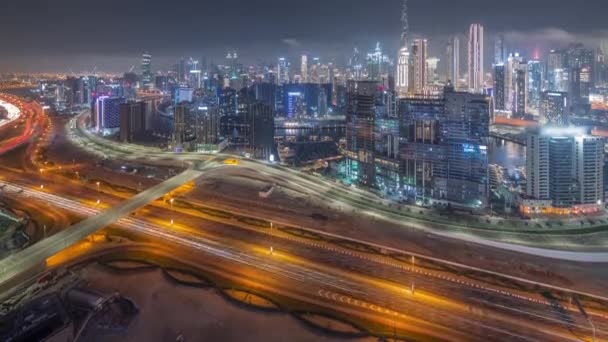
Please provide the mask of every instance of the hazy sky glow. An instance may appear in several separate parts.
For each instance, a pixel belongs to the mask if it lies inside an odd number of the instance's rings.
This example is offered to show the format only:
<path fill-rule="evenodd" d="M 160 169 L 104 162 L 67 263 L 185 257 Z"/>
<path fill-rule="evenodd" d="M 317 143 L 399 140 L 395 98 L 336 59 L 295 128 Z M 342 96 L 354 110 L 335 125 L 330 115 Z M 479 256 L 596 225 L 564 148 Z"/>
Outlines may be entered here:
<path fill-rule="evenodd" d="M 0 12 L 0 71 L 85 71 L 97 66 L 101 70 L 120 71 L 138 63 L 140 53 L 146 49 L 153 54 L 156 68 L 166 67 L 179 55 L 207 56 L 209 60 L 218 60 L 229 49 L 237 49 L 245 62 L 272 61 L 279 55 L 295 55 L 304 52 L 324 58 L 334 58 L 340 64 L 355 44 L 365 51 L 378 40 L 384 43 L 388 52 L 397 48 L 400 25 L 399 20 L 400 0 L 310 0 L 304 1 L 280 0 L 106 0 L 94 3 L 84 0 L 21 0 L 4 3 Z M 606 0 L 563 1 L 549 0 L 410 0 L 410 23 L 413 34 L 428 37 L 432 43 L 431 53 L 439 54 L 447 36 L 464 33 L 471 22 L 480 22 L 485 25 L 490 41 L 492 32 L 505 31 L 510 40 L 519 42 L 517 48 L 530 49 L 537 45 L 543 49 L 575 39 L 593 43 L 607 36 L 608 26 L 605 16 L 608 10 Z"/>

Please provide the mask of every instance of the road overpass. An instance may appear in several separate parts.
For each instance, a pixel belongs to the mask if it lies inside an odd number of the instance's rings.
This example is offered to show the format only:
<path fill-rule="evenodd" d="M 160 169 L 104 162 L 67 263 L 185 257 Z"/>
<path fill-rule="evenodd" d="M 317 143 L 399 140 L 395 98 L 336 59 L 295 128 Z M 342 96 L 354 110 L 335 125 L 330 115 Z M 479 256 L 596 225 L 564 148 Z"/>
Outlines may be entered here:
<path fill-rule="evenodd" d="M 20 275 L 44 263 L 46 259 L 75 244 L 90 235 L 114 223 L 121 218 L 174 190 L 186 183 L 202 176 L 202 168 L 198 169 L 192 168 L 185 171 L 180 174 L 142 192 L 114 207 L 99 214 L 84 220 L 58 233 L 0 261 L 0 285 L 6 284 Z M 26 196 L 32 190 L 22 189 Z M 47 199 L 52 203 L 52 196 Z"/>

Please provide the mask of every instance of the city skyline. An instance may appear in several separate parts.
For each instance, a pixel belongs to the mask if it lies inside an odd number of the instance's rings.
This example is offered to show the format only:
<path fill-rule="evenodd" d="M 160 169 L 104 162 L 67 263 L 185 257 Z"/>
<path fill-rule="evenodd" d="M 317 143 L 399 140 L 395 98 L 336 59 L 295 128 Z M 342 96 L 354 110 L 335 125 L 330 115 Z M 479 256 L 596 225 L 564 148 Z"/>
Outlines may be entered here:
<path fill-rule="evenodd" d="M 39 1 L 29 1 L 9 4 L 1 17 L 0 28 L 4 33 L 0 39 L 3 48 L 0 60 L 0 72 L 14 71 L 31 72 L 81 72 L 94 69 L 110 72 L 121 72 L 133 65 L 143 51 L 149 51 L 155 58 L 155 67 L 162 70 L 171 66 L 176 58 L 183 55 L 204 56 L 211 61 L 221 60 L 228 50 L 237 50 L 245 62 L 273 61 L 279 56 L 285 56 L 293 60 L 302 53 L 343 64 L 355 45 L 363 52 L 372 48 L 376 41 L 380 41 L 391 56 L 400 48 L 400 0 L 387 1 L 382 7 L 370 1 L 359 0 L 356 6 L 360 11 L 348 11 L 345 1 L 336 1 L 329 4 L 317 3 L 294 6 L 271 0 L 255 5 L 236 0 L 220 4 L 211 4 L 183 1 L 175 6 L 190 9 L 177 19 L 165 15 L 165 6 L 157 2 L 114 4 L 111 0 L 91 14 L 86 7 L 75 2 L 62 11 L 63 6 L 50 6 Z M 583 8 L 570 3 L 553 6 L 550 1 L 534 1 L 532 5 L 519 0 L 505 5 L 472 0 L 466 1 L 456 8 L 450 8 L 450 16 L 436 10 L 450 5 L 446 0 L 439 0 L 428 4 L 422 1 L 410 1 L 410 37 L 429 38 L 429 56 L 440 55 L 448 39 L 456 34 L 466 38 L 470 23 L 481 23 L 486 30 L 485 55 L 490 56 L 496 33 L 503 33 L 509 48 L 527 54 L 537 51 L 545 53 L 550 49 L 576 41 L 595 47 L 608 35 L 601 20 L 601 1 L 587 1 Z M 520 6 L 544 11 L 546 15 L 534 16 L 535 11 L 513 10 L 520 1 Z M 586 14 L 586 21 L 567 20 L 572 13 Z M 91 17 L 101 22 L 112 19 L 112 24 L 95 25 L 90 22 Z M 232 21 L 254 29 L 246 32 L 239 29 L 240 25 L 230 25 Z M 485 68 L 489 70 L 491 58 L 486 58 Z M 28 5 L 27 18 L 23 18 L 24 7 Z M 273 8 L 270 14 L 261 9 Z M 439 19 L 443 25 L 433 25 Z M 66 41 L 60 47 L 57 41 Z M 378 13 L 370 17 L 366 13 Z"/>
<path fill-rule="evenodd" d="M 25 0 L 8 4 L 0 17 L 0 212 L 0 341 L 296 341 L 608 341 L 608 32 L 602 18 L 608 6 L 595 0 L 585 2 L 454 0 L 207 1 L 106 0 L 93 6 L 80 0 Z"/>

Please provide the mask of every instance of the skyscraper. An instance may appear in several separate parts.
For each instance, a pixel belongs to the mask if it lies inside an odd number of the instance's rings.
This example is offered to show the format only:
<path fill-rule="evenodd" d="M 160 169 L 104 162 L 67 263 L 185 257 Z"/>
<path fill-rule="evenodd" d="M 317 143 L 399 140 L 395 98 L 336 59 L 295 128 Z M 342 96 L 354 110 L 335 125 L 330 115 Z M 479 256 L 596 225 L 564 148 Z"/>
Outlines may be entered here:
<path fill-rule="evenodd" d="M 449 40 L 446 46 L 446 63 L 445 61 L 446 69 L 446 84 L 449 80 L 457 90 L 460 76 L 460 42 L 459 37 L 455 36 Z"/>
<path fill-rule="evenodd" d="M 540 114 L 540 120 L 542 124 L 556 126 L 567 126 L 569 123 L 569 111 L 568 94 L 564 92 L 545 91 L 542 95 Z"/>
<path fill-rule="evenodd" d="M 123 142 L 132 142 L 135 140 L 136 136 L 142 133 L 146 130 L 146 106 L 144 102 L 130 102 L 128 103 L 120 104 L 119 110 L 120 114 L 120 140 Z"/>
<path fill-rule="evenodd" d="M 567 91 L 567 86 L 564 86 L 562 82 L 564 71 L 566 67 L 565 58 L 564 54 L 560 51 L 555 50 L 551 50 L 548 56 L 547 61 L 547 87 L 549 91 Z"/>
<path fill-rule="evenodd" d="M 428 55 L 428 43 L 427 39 L 415 39 L 413 42 L 410 56 L 411 62 L 409 76 L 409 93 L 414 94 L 423 94 L 426 88 L 427 72 L 427 67 L 426 62 Z"/>
<path fill-rule="evenodd" d="M 417 202 L 430 204 L 435 201 L 451 203 L 455 205 L 479 209 L 488 206 L 488 150 L 490 102 L 488 98 L 482 95 L 454 91 L 452 87 L 446 87 L 443 97 L 432 98 L 427 96 L 409 97 L 400 101 L 401 135 L 401 159 L 403 164 L 405 187 L 406 191 L 416 197 Z"/>
<path fill-rule="evenodd" d="M 507 64 L 505 66 L 505 102 L 506 110 L 514 112 L 515 108 L 514 104 L 515 102 L 515 88 L 516 72 L 520 66 L 523 62 L 523 60 L 518 53 L 510 54 L 507 60 Z"/>
<path fill-rule="evenodd" d="M 308 59 L 306 55 L 302 55 L 301 58 L 301 77 L 302 83 L 307 83 L 308 81 Z"/>
<path fill-rule="evenodd" d="M 277 70 L 277 76 L 278 84 L 282 84 L 289 83 L 289 64 L 286 58 L 282 57 L 278 59 Z"/>
<path fill-rule="evenodd" d="M 438 70 L 438 66 L 440 61 L 440 59 L 436 57 L 429 57 L 426 62 L 427 70 L 427 84 L 430 85 L 437 85 L 439 82 Z"/>
<path fill-rule="evenodd" d="M 351 58 L 349 62 L 349 65 L 351 69 L 353 79 L 359 81 L 357 80 L 362 80 L 363 76 L 363 68 L 360 51 L 355 47 L 353 52 L 353 56 Z"/>
<path fill-rule="evenodd" d="M 196 146 L 195 150 L 201 152 L 218 151 L 218 146 L 220 134 L 220 115 L 218 106 L 209 104 L 202 103 L 196 108 L 194 122 L 195 126 Z"/>
<path fill-rule="evenodd" d="M 469 30 L 468 53 L 468 88 L 475 93 L 482 93 L 484 86 L 484 60 L 483 56 L 484 52 L 484 27 L 480 24 L 472 24 Z"/>
<path fill-rule="evenodd" d="M 175 106 L 174 113 L 174 130 L 173 139 L 176 149 L 188 149 L 190 142 L 194 141 L 196 136 L 195 133 L 195 123 L 194 116 L 192 112 L 191 103 L 183 102 Z"/>
<path fill-rule="evenodd" d="M 516 117 L 523 118 L 527 113 L 527 81 L 527 73 L 525 67 L 519 66 L 514 72 L 514 94 L 513 113 Z"/>
<path fill-rule="evenodd" d="M 370 81 L 349 81 L 347 86 L 348 90 L 346 152 L 348 168 L 351 177 L 363 185 L 373 186 L 375 181 L 374 148 L 374 120 L 376 115 L 375 106 L 377 95 L 378 82 Z"/>
<path fill-rule="evenodd" d="M 501 64 L 506 62 L 506 50 L 505 45 L 504 34 L 500 33 L 496 36 L 496 38 L 494 48 L 494 64 Z"/>
<path fill-rule="evenodd" d="M 504 111 L 506 110 L 505 101 L 506 98 L 505 93 L 505 75 L 506 69 L 504 63 L 500 63 L 493 66 L 493 78 L 494 82 L 493 89 L 494 108 L 497 110 Z"/>
<path fill-rule="evenodd" d="M 151 66 L 151 60 L 152 56 L 148 53 L 144 53 L 142 56 L 141 66 L 142 76 L 142 83 L 144 87 L 145 88 L 149 88 L 153 87 L 153 78 Z"/>
<path fill-rule="evenodd" d="M 527 170 L 528 176 L 526 194 L 533 199 L 542 200 L 550 200 L 550 204 L 541 208 L 536 208 L 524 203 L 522 210 L 527 213 L 545 213 L 561 215 L 598 211 L 603 203 L 603 189 L 604 139 L 590 136 L 581 128 L 551 128 L 529 131 L 527 137 Z"/>
<path fill-rule="evenodd" d="M 407 0 L 403 0 L 401 19 L 402 28 L 400 45 L 401 44 L 398 55 L 396 82 L 396 91 L 399 96 L 405 96 L 409 89 L 409 73 L 410 55 L 408 45 L 409 24 L 408 17 L 408 13 Z"/>
<path fill-rule="evenodd" d="M 118 97 L 101 96 L 97 98 L 95 106 L 95 119 L 96 131 L 99 133 L 107 134 L 116 132 L 120 127 L 120 104 L 124 102 L 124 98 Z"/>
<path fill-rule="evenodd" d="M 567 65 L 569 72 L 569 87 L 568 91 L 571 103 L 575 110 L 582 110 L 582 114 L 586 114 L 585 107 L 589 107 L 589 99 L 590 91 L 593 85 L 592 79 L 593 73 L 592 69 L 593 63 L 593 51 L 585 48 L 582 44 L 576 44 L 569 47 L 567 51 Z"/>
<path fill-rule="evenodd" d="M 529 60 L 527 66 L 527 103 L 529 108 L 537 115 L 540 109 L 541 97 L 543 88 L 544 78 L 544 67 L 542 62 L 538 60 Z"/>
<path fill-rule="evenodd" d="M 373 52 L 368 53 L 367 59 L 368 75 L 368 79 L 372 81 L 381 81 L 382 68 L 383 56 L 382 50 L 379 42 L 377 42 L 376 46 Z"/>

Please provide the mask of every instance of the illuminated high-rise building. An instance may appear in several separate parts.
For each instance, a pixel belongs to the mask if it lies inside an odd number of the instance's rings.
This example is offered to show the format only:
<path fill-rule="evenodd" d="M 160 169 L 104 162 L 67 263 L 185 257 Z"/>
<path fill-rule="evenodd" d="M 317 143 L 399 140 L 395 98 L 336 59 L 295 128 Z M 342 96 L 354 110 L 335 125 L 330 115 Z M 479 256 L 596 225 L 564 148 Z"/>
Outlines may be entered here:
<path fill-rule="evenodd" d="M 604 160 L 604 142 L 602 138 L 589 136 L 584 128 L 558 128 L 551 127 L 529 131 L 527 137 L 527 172 L 528 176 L 526 194 L 530 197 L 537 200 L 548 200 L 550 203 L 541 207 L 523 204 L 523 211 L 529 214 L 544 213 L 563 215 L 568 214 L 595 212 L 599 211 L 603 204 L 604 194 L 603 174 Z"/>
<path fill-rule="evenodd" d="M 148 53 L 144 53 L 142 56 L 141 64 L 142 78 L 142 83 L 145 88 L 149 88 L 153 87 L 153 77 L 151 63 L 152 56 Z"/>
<path fill-rule="evenodd" d="M 308 59 L 306 55 L 302 55 L 301 58 L 301 72 L 300 70 L 301 75 L 300 75 L 302 83 L 307 83 L 308 81 Z"/>
<path fill-rule="evenodd" d="M 456 36 L 449 40 L 446 49 L 446 63 L 445 61 L 446 69 L 446 84 L 449 80 L 457 90 L 460 77 L 460 39 Z"/>
<path fill-rule="evenodd" d="M 594 54 L 592 50 L 586 49 L 582 44 L 573 44 L 567 50 L 567 67 L 569 71 L 569 86 L 568 91 L 571 103 L 575 110 L 581 109 L 584 111 L 580 114 L 586 114 L 585 107 L 589 107 L 589 99 L 590 91 L 593 85 L 593 72 L 592 68 L 594 63 Z"/>
<path fill-rule="evenodd" d="M 349 65 L 351 69 L 353 79 L 358 81 L 363 79 L 363 68 L 360 51 L 355 47 L 353 52 L 353 56 L 351 58 L 349 62 Z"/>
<path fill-rule="evenodd" d="M 506 110 L 510 111 L 514 111 L 515 93 L 515 88 L 516 72 L 520 66 L 523 62 L 523 58 L 517 53 L 513 54 L 510 54 L 507 60 L 505 67 L 505 100 Z"/>
<path fill-rule="evenodd" d="M 527 66 L 527 104 L 530 110 L 537 114 L 540 108 L 542 91 L 543 91 L 544 76 L 544 66 L 542 62 L 538 60 L 529 60 Z"/>
<path fill-rule="evenodd" d="M 123 142 L 133 142 L 137 136 L 143 133 L 146 129 L 146 104 L 143 102 L 131 102 L 125 103 L 119 105 L 120 125 L 120 140 Z"/>
<path fill-rule="evenodd" d="M 408 46 L 409 23 L 408 16 L 407 0 L 403 0 L 401 20 L 402 27 L 401 38 L 401 45 L 398 53 L 396 83 L 396 91 L 399 96 L 405 96 L 409 89 L 409 74 L 410 54 Z"/>
<path fill-rule="evenodd" d="M 289 83 L 289 62 L 284 57 L 280 57 L 278 61 L 277 68 L 277 76 L 278 84 L 282 84 Z"/>
<path fill-rule="evenodd" d="M 494 83 L 493 88 L 493 101 L 495 110 L 505 111 L 506 109 L 505 101 L 506 97 L 505 94 L 506 88 L 505 90 L 506 81 L 505 77 L 506 69 L 504 63 L 500 63 L 493 66 L 493 79 Z"/>
<path fill-rule="evenodd" d="M 507 58 L 506 54 L 505 41 L 504 35 L 501 33 L 496 36 L 495 40 L 494 51 L 494 64 L 502 64 L 506 62 L 506 58 Z"/>
<path fill-rule="evenodd" d="M 427 39 L 415 39 L 412 44 L 410 59 L 411 59 L 409 77 L 409 93 L 416 94 L 423 94 L 426 88 L 427 72 L 427 66 L 426 62 L 428 55 L 428 43 Z"/>
<path fill-rule="evenodd" d="M 399 111 L 401 125 L 400 142 L 403 167 L 404 190 L 419 203 L 431 204 L 441 202 L 478 209 L 488 207 L 488 147 L 490 116 L 490 99 L 483 95 L 456 91 L 451 87 L 446 87 L 442 97 L 413 96 L 400 100 Z"/>
<path fill-rule="evenodd" d="M 482 93 L 484 86 L 484 60 L 483 56 L 484 52 L 484 27 L 480 24 L 472 24 L 469 30 L 468 53 L 468 87 L 470 91 L 477 93 Z"/>
<path fill-rule="evenodd" d="M 125 98 L 119 97 L 99 96 L 96 101 L 94 110 L 96 130 L 98 133 L 109 134 L 118 131 L 120 127 L 120 105 L 124 102 Z"/>
<path fill-rule="evenodd" d="M 381 47 L 379 42 L 377 42 L 376 46 L 373 52 L 368 53 L 367 58 L 367 67 L 368 79 L 372 81 L 381 81 L 382 69 L 383 55 Z"/>
<path fill-rule="evenodd" d="M 514 91 L 513 114 L 517 117 L 524 117 L 527 113 L 527 97 L 528 93 L 527 88 L 527 73 L 525 67 L 519 66 L 514 72 Z"/>
<path fill-rule="evenodd" d="M 349 81 L 347 86 L 348 97 L 346 146 L 347 167 L 350 177 L 365 185 L 373 186 L 375 182 L 374 143 L 374 122 L 376 115 L 376 104 L 378 88 L 378 83 L 371 81 Z"/>
<path fill-rule="evenodd" d="M 427 84 L 430 85 L 437 85 L 439 82 L 438 70 L 438 66 L 440 61 L 440 59 L 436 57 L 429 57 L 426 62 L 427 72 Z"/>
<path fill-rule="evenodd" d="M 569 123 L 569 107 L 568 94 L 564 92 L 547 91 L 542 93 L 542 96 L 540 112 L 540 120 L 542 124 L 554 126 L 567 126 Z"/>
<path fill-rule="evenodd" d="M 566 66 L 565 59 L 565 55 L 561 51 L 555 50 L 551 50 L 547 58 L 547 90 L 552 91 L 567 91 L 567 86 L 564 86 L 563 80 L 563 76 Z"/>

